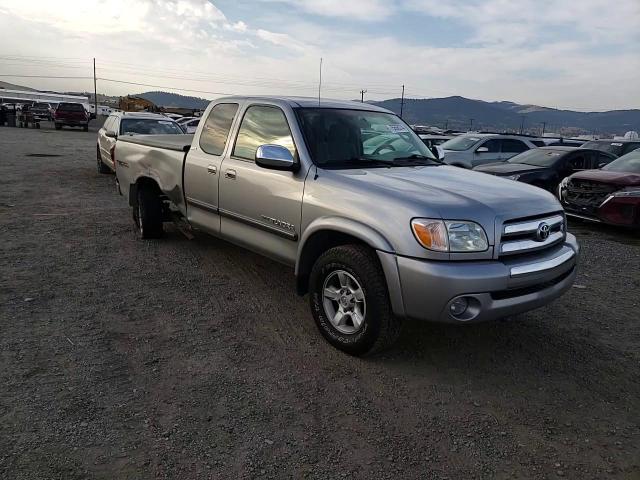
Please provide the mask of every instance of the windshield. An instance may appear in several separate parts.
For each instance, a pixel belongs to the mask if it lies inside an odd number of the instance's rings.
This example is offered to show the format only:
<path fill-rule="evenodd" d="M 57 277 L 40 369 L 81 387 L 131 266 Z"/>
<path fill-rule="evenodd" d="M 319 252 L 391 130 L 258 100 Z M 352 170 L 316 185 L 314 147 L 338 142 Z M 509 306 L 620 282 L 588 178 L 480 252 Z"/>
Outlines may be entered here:
<path fill-rule="evenodd" d="M 566 152 L 561 152 L 553 150 L 537 149 L 532 149 L 517 155 L 508 160 L 508 163 L 517 164 L 525 164 L 534 166 L 547 167 L 553 166 L 562 156 Z"/>
<path fill-rule="evenodd" d="M 453 151 L 464 151 L 469 149 L 481 140 L 481 138 L 477 136 L 469 136 L 463 135 L 452 139 L 445 142 L 441 145 L 443 149 Z"/>
<path fill-rule="evenodd" d="M 415 133 L 397 116 L 389 113 L 357 110 L 325 108 L 304 108 L 296 110 L 313 162 L 317 165 L 327 168 L 352 168 L 356 166 L 380 166 L 435 165 L 439 163 Z"/>
<path fill-rule="evenodd" d="M 602 170 L 617 172 L 640 173 L 640 151 L 633 151 L 615 160 L 602 168 Z"/>
<path fill-rule="evenodd" d="M 171 120 L 153 119 L 122 119 L 120 129 L 120 134 L 140 134 L 144 135 L 151 134 L 182 134 L 184 133 L 180 127 L 176 123 Z"/>

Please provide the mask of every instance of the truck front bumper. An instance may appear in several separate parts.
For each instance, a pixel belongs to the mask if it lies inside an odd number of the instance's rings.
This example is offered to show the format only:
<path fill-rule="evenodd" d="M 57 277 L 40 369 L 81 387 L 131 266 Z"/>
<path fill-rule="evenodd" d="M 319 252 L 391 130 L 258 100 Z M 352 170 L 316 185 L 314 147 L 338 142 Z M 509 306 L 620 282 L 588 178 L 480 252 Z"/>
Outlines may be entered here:
<path fill-rule="evenodd" d="M 579 252 L 579 247 L 574 236 L 568 233 L 565 242 L 531 257 L 486 261 L 460 261 L 440 262 L 405 257 L 379 252 L 379 256 L 387 279 L 393 310 L 396 315 L 421 320 L 455 323 L 467 323 L 491 320 L 521 313 L 546 305 L 566 292 L 574 282 Z"/>

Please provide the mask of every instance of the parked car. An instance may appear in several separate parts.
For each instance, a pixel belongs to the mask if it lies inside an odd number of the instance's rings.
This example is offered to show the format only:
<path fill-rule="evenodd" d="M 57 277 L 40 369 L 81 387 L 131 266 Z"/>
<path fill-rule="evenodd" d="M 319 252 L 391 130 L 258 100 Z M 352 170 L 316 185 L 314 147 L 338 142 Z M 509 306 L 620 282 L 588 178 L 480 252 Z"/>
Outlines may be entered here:
<path fill-rule="evenodd" d="M 579 147 L 583 145 L 586 141 L 582 140 L 560 137 L 541 137 L 539 138 L 530 139 L 532 143 L 539 147 L 550 146 L 558 146 Z"/>
<path fill-rule="evenodd" d="M 593 140 L 595 141 L 590 141 L 582 145 L 582 148 L 588 148 L 601 150 L 615 155 L 619 157 L 639 148 L 640 148 L 640 140 Z"/>
<path fill-rule="evenodd" d="M 41 120 L 45 120 L 32 110 L 31 105 L 25 103 L 17 113 L 17 122 L 20 128 L 29 128 L 29 126 L 39 129 Z"/>
<path fill-rule="evenodd" d="M 113 158 L 113 150 L 119 137 L 123 135 L 129 136 L 138 135 L 179 135 L 184 133 L 180 126 L 176 122 L 165 116 L 160 114 L 137 112 L 113 112 L 105 121 L 102 127 L 98 132 L 97 141 L 97 167 L 99 173 L 109 173 L 116 170 L 115 164 Z"/>
<path fill-rule="evenodd" d="M 616 159 L 615 155 L 595 150 L 561 146 L 559 147 L 542 147 L 524 152 L 504 162 L 495 163 L 478 166 L 474 170 L 515 180 L 537 186 L 555 194 L 561 181 L 568 176 L 579 171 L 602 167 Z"/>
<path fill-rule="evenodd" d="M 60 102 L 55 111 L 53 117 L 55 128 L 56 130 L 60 130 L 63 126 L 76 127 L 81 127 L 85 132 L 88 131 L 89 116 L 82 103 L 64 102 Z"/>
<path fill-rule="evenodd" d="M 31 110 L 34 115 L 38 117 L 40 121 L 46 121 L 51 120 L 52 116 L 52 109 L 50 103 L 45 103 L 39 102 L 32 105 Z"/>
<path fill-rule="evenodd" d="M 115 147 L 119 191 L 128 199 L 141 238 L 160 238 L 169 212 L 178 212 L 193 226 L 294 267 L 298 294 L 309 293 L 310 310 L 321 333 L 332 345 L 353 355 L 368 354 L 390 345 L 398 335 L 403 317 L 463 324 L 512 315 L 546 305 L 569 289 L 574 280 L 579 249 L 574 236 L 568 233 L 562 208 L 554 196 L 531 186 L 449 166 L 439 162 L 406 123 L 393 112 L 365 103 L 310 99 L 238 96 L 217 99 L 208 106 L 196 135 L 120 136 Z M 365 153 L 363 143 L 373 138 L 373 131 L 384 138 L 373 153 Z"/>
<path fill-rule="evenodd" d="M 448 135 L 420 134 L 419 132 L 418 136 L 425 144 L 439 159 L 443 159 L 445 155 L 444 149 L 442 148 L 442 144 L 455 137 Z"/>
<path fill-rule="evenodd" d="M 191 134 L 195 133 L 198 126 L 200 122 L 200 118 L 196 118 L 187 121 L 180 124 L 182 128 L 187 134 Z"/>
<path fill-rule="evenodd" d="M 530 149 L 537 148 L 529 138 L 510 135 L 490 134 L 464 134 L 447 141 L 441 145 L 445 153 L 444 161 L 448 164 L 469 169 L 483 164 L 501 161 L 505 161 L 514 156 Z"/>
<path fill-rule="evenodd" d="M 617 159 L 598 170 L 589 170 L 572 175 L 561 182 L 559 190 L 559 198 L 568 215 L 609 224 L 629 227 L 640 228 L 640 149 L 637 149 Z"/>
<path fill-rule="evenodd" d="M 176 119 L 176 122 L 181 125 L 186 122 L 196 119 L 199 119 L 199 117 L 182 117 L 178 119 Z"/>

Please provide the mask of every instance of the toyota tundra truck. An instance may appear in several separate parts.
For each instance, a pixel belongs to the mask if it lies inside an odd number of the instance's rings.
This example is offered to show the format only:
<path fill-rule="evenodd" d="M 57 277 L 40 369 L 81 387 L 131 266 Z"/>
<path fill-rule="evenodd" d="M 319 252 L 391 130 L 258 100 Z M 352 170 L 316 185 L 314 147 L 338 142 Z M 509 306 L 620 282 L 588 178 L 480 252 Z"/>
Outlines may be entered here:
<path fill-rule="evenodd" d="M 405 122 L 394 113 L 372 105 L 350 102 L 284 97 L 226 97 L 210 103 L 194 135 L 142 135 L 118 138 L 114 151 L 118 191 L 127 198 L 141 239 L 153 239 L 163 236 L 163 223 L 179 215 L 194 229 L 206 232 L 289 265 L 294 268 L 298 295 L 308 294 L 311 313 L 322 335 L 336 347 L 354 356 L 380 351 L 395 342 L 404 319 L 465 324 L 511 316 L 543 306 L 567 292 L 575 279 L 579 250 L 575 237 L 567 232 L 564 211 L 553 195 L 534 186 L 442 164 Z"/>

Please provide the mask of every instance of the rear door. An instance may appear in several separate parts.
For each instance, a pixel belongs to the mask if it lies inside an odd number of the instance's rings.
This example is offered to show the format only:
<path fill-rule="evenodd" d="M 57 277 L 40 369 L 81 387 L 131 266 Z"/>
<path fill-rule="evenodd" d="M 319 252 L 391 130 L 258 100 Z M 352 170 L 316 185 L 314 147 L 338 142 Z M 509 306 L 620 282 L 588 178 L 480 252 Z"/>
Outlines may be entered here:
<path fill-rule="evenodd" d="M 280 106 L 269 104 L 249 104 L 243 113 L 233 149 L 229 158 L 225 158 L 220 183 L 221 234 L 233 242 L 289 264 L 295 263 L 300 228 L 302 199 L 306 172 L 277 171 L 260 167 L 255 162 L 256 149 L 261 145 L 274 144 L 286 147 L 297 158 L 297 152 L 290 126 L 296 121 L 291 114 L 290 119 Z"/>
<path fill-rule="evenodd" d="M 220 231 L 219 200 L 219 179 L 223 159 L 229 148 L 229 134 L 239 108 L 239 104 L 230 102 L 215 104 L 202 122 L 198 145 L 192 146 L 187 155 L 184 170 L 184 189 L 187 205 L 187 218 L 192 224 L 217 235 Z"/>

